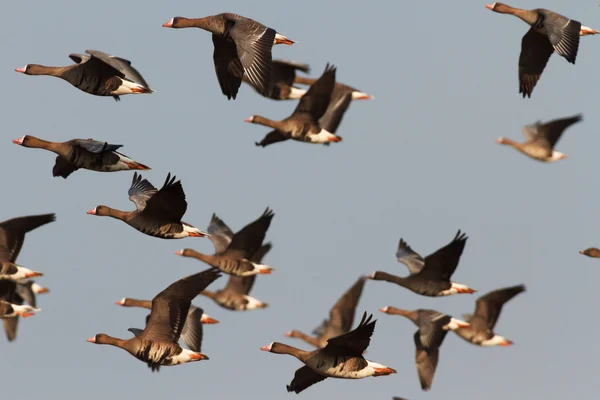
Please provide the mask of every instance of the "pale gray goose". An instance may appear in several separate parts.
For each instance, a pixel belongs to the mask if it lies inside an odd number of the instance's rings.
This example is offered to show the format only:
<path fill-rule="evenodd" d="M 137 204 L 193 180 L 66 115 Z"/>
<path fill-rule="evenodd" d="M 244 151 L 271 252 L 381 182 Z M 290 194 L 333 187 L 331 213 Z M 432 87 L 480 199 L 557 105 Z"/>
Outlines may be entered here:
<path fill-rule="evenodd" d="M 0 261 L 0 280 L 4 279 L 16 281 L 36 277 L 40 277 L 44 275 L 40 272 L 34 271 L 24 267 L 8 261 Z"/>
<path fill-rule="evenodd" d="M 55 214 L 51 214 L 33 215 L 14 218 L 0 223 L 0 261 L 8 261 L 14 263 L 18 256 L 23 245 L 26 233 L 48 223 L 55 221 Z M 4 300 L 16 305 L 22 305 L 24 300 L 21 294 L 26 288 L 24 284 L 9 280 L 0 280 L 0 300 Z M 3 319 L 3 325 L 8 341 L 14 341 L 16 337 L 18 322 L 18 318 Z M 35 296 L 33 296 L 33 303 L 29 305 L 35 308 Z"/>
<path fill-rule="evenodd" d="M 319 125 L 324 129 L 331 133 L 335 134 L 352 100 L 369 100 L 374 99 L 374 96 L 368 94 L 360 91 L 354 88 L 341 83 L 336 82 L 331 95 L 331 99 L 326 111 L 323 116 L 319 119 Z M 296 77 L 294 81 L 296 83 L 310 85 L 314 84 L 317 80 L 312 78 L 300 77 Z M 327 146 L 330 143 L 323 143 Z"/>
<path fill-rule="evenodd" d="M 507 138 L 501 137 L 496 140 L 497 143 L 510 146 L 524 154 L 538 161 L 551 163 L 568 157 L 564 154 L 553 149 L 554 147 L 566 129 L 570 126 L 582 120 L 582 114 L 569 117 L 553 120 L 543 124 L 539 121 L 531 125 L 524 126 L 523 130 L 526 140 L 524 143 L 519 143 Z"/>
<path fill-rule="evenodd" d="M 329 319 L 324 320 L 322 324 L 313 331 L 314 337 L 311 336 L 297 330 L 291 330 L 284 335 L 288 337 L 299 338 L 312 345 L 319 348 L 324 348 L 327 344 L 328 339 L 344 334 L 351 330 L 357 305 L 363 290 L 366 277 L 360 277 L 338 300 L 330 310 Z"/>
<path fill-rule="evenodd" d="M 600 258 L 600 249 L 595 248 L 591 247 L 593 248 L 589 248 L 580 251 L 580 254 L 585 255 L 592 258 Z"/>
<path fill-rule="evenodd" d="M 244 277 L 230 275 L 226 286 L 222 289 L 215 291 L 203 290 L 201 294 L 211 299 L 220 306 L 231 311 L 246 311 L 263 308 L 267 308 L 268 304 L 253 297 L 249 296 L 256 278 L 256 275 Z M 234 235 L 230 228 L 220 218 L 213 214 L 207 230 L 215 247 L 215 252 L 223 251 L 226 249 Z M 249 260 L 257 264 L 261 264 L 264 256 L 269 252 L 272 247 L 271 243 L 266 243 L 260 247 L 258 251 L 251 256 Z M 183 255 L 183 251 L 177 253 Z"/>
<path fill-rule="evenodd" d="M 406 277 L 400 277 L 383 272 L 377 271 L 370 275 L 369 279 L 391 282 L 404 287 L 420 295 L 434 297 L 466 293 L 474 293 L 475 290 L 464 285 L 449 280 L 457 267 L 468 237 L 459 230 L 454 238 L 450 243 L 431 254 L 424 259 L 417 253 L 401 238 L 396 255 L 398 261 L 405 264 L 410 271 L 410 275 Z"/>
<path fill-rule="evenodd" d="M 213 324 L 219 322 L 205 314 L 202 308 L 191 305 L 187 314 L 187 318 L 181 332 L 181 338 L 189 349 L 196 352 L 201 352 L 201 347 L 203 335 L 203 324 Z M 116 304 L 125 307 L 139 307 L 148 309 L 152 309 L 152 300 L 141 300 L 129 298 L 124 298 L 116 302 Z M 129 330 L 137 336 L 143 332 L 143 329 L 131 328 Z M 151 314 L 148 314 L 146 318 L 146 323 L 147 325 Z"/>
<path fill-rule="evenodd" d="M 265 136 L 262 141 L 254 144 L 264 147 L 274 143 L 285 141 L 289 139 L 310 143 L 319 143 L 338 142 L 343 139 L 328 131 L 320 126 L 318 121 L 326 112 L 331 100 L 331 96 L 335 85 L 335 78 L 336 68 L 327 64 L 324 72 L 321 77 L 316 81 L 302 97 L 292 115 L 280 121 L 270 120 L 259 115 L 253 115 L 244 121 L 262 125 L 275 129 Z"/>
<path fill-rule="evenodd" d="M 261 216 L 246 226 L 235 234 L 230 239 L 216 232 L 217 239 L 212 239 L 211 231 L 224 230 L 219 219 L 213 214 L 208 230 L 215 247 L 215 253 L 211 255 L 201 253 L 189 248 L 181 250 L 175 253 L 182 256 L 195 258 L 208 264 L 218 269 L 227 274 L 242 277 L 246 277 L 258 274 L 271 274 L 272 268 L 266 265 L 258 264 L 251 260 L 252 256 L 259 251 L 261 247 L 274 214 L 274 212 L 267 207 Z"/>
<path fill-rule="evenodd" d="M 175 181 L 176 177 L 169 173 L 162 188 L 158 190 L 147 180 L 135 172 L 133 178 L 131 186 L 128 192 L 129 198 L 136 206 L 136 211 L 120 211 L 101 204 L 86 214 L 101 216 L 108 216 L 122 221 L 139 231 L 150 236 L 165 239 L 181 239 L 187 237 L 205 237 L 206 233 L 195 227 L 181 220 L 187 209 L 187 204 L 181 181 Z"/>
<path fill-rule="evenodd" d="M 123 145 L 116 145 L 91 139 L 74 139 L 64 142 L 54 142 L 43 140 L 31 135 L 26 135 L 18 139 L 13 140 L 13 143 L 30 148 L 38 148 L 47 150 L 57 154 L 53 172 L 54 177 L 60 176 L 66 179 L 73 172 L 81 168 L 101 172 L 109 172 L 131 170 L 150 170 L 150 168 L 129 158 L 125 155 L 116 151 Z"/>
<path fill-rule="evenodd" d="M 121 100 L 119 96 L 129 94 L 152 93 L 153 91 L 138 71 L 132 66 L 131 61 L 96 50 L 86 50 L 86 54 L 70 54 L 69 56 L 76 64 L 64 67 L 52 67 L 35 64 L 28 64 L 21 68 L 15 69 L 15 71 L 29 75 L 47 75 L 60 78 L 68 82 L 77 88 L 87 93 L 98 96 L 111 96 L 117 101 Z"/>
<path fill-rule="evenodd" d="M 292 45 L 294 42 L 257 21 L 232 13 L 222 13 L 216 15 L 200 18 L 174 17 L 161 26 L 171 28 L 198 28 L 211 32 L 214 48 L 213 58 L 217 77 L 223 94 L 235 100 L 244 75 L 248 81 L 260 93 L 264 96 L 268 96 L 270 92 L 271 65 L 272 61 L 271 51 L 273 44 L 281 44 Z"/>
<path fill-rule="evenodd" d="M 380 309 L 382 312 L 393 315 L 400 315 L 406 317 L 419 327 L 414 336 L 414 341 L 416 348 L 415 360 L 421 386 L 422 390 L 427 391 L 431 388 L 432 383 L 439 359 L 439 350 L 446 335 L 449 330 L 454 330 L 460 327 L 468 327 L 469 323 L 455 319 L 452 317 L 434 310 L 420 309 L 411 311 L 388 306 Z"/>
<path fill-rule="evenodd" d="M 574 64 L 577 56 L 579 43 L 579 36 L 582 36 L 599 33 L 595 30 L 584 26 L 579 22 L 545 9 L 539 9 L 527 10 L 515 8 L 502 3 L 498 2 L 485 7 L 495 12 L 514 15 L 532 27 L 522 38 L 521 51 L 519 59 L 519 92 L 524 97 L 531 97 L 532 92 L 540 77 L 551 55 L 555 52 L 566 59 L 570 63 Z"/>
<path fill-rule="evenodd" d="M 494 328 L 496 324 L 503 306 L 505 303 L 520 293 L 526 290 L 525 285 L 518 285 L 493 291 L 477 299 L 475 311 L 474 315 L 464 315 L 465 320 L 471 325 L 454 330 L 456 334 L 465 340 L 475 345 L 486 347 L 491 346 L 511 346 L 513 342 L 495 333 Z"/>
<path fill-rule="evenodd" d="M 307 64 L 284 60 L 273 60 L 271 68 L 270 91 L 266 97 L 275 100 L 282 100 L 299 99 L 308 91 L 293 85 L 296 78 L 296 71 L 301 71 L 309 74 L 310 68 L 308 64 Z M 245 74 L 242 81 L 251 85 L 247 76 Z M 254 90 L 260 93 L 257 89 L 252 86 Z"/>
<path fill-rule="evenodd" d="M 180 279 L 155 296 L 152 301 L 152 310 L 145 329 L 141 332 L 133 328 L 129 329 L 136 335 L 128 340 L 115 338 L 105 334 L 98 334 L 86 341 L 93 343 L 109 345 L 122 348 L 138 359 L 145 362 L 152 371 L 158 371 L 161 366 L 170 366 L 195 361 L 205 360 L 209 358 L 201 353 L 184 349 L 178 345 L 179 338 L 186 323 L 191 302 L 197 295 L 220 276 L 219 270 L 211 269 Z"/>
<path fill-rule="evenodd" d="M 305 351 L 277 342 L 261 347 L 261 350 L 277 354 L 285 354 L 293 356 L 306 365 L 297 370 L 293 380 L 287 387 L 288 392 L 299 393 L 311 386 L 329 377 L 347 379 L 360 379 L 372 376 L 383 376 L 397 373 L 394 369 L 365 359 L 363 355 L 370 343 L 376 321 L 371 321 L 372 315 L 368 317 L 365 311 L 359 325 L 352 331 L 336 337 L 330 338 L 324 348 L 311 351 Z"/>
<path fill-rule="evenodd" d="M 28 305 L 21 305 L 13 304 L 7 301 L 0 299 L 0 319 L 6 320 L 7 319 L 15 319 L 19 316 L 25 318 L 35 315 L 35 313 L 41 311 L 38 309 L 36 309 Z"/>

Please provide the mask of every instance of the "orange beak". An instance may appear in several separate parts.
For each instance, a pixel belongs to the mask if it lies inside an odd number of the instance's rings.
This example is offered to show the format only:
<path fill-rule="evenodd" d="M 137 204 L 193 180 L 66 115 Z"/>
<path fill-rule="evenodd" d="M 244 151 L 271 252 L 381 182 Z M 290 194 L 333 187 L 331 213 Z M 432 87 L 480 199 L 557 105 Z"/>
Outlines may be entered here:
<path fill-rule="evenodd" d="M 391 368 L 387 367 L 383 368 L 374 368 L 375 374 L 372 376 L 380 376 L 389 375 L 395 373 L 397 373 L 397 371 Z"/>
<path fill-rule="evenodd" d="M 20 314 L 21 317 L 26 318 L 36 315 L 34 313 L 28 312 L 24 312 Z"/>
<path fill-rule="evenodd" d="M 294 41 L 287 39 L 275 39 L 275 44 L 282 44 L 291 45 L 295 43 Z"/>
<path fill-rule="evenodd" d="M 191 354 L 190 355 L 190 359 L 193 360 L 208 360 L 209 358 L 209 357 L 203 354 L 199 353 L 193 353 Z"/>
<path fill-rule="evenodd" d="M 513 345 L 513 342 L 509 340 L 505 340 L 505 341 L 499 344 L 499 346 L 503 346 L 504 347 Z"/>
<path fill-rule="evenodd" d="M 137 88 L 132 88 L 130 89 L 132 93 L 152 93 L 152 90 L 148 88 L 139 88 L 135 87 Z"/>
<path fill-rule="evenodd" d="M 38 294 L 49 293 L 49 289 L 45 287 L 41 287 L 38 291 Z"/>
<path fill-rule="evenodd" d="M 271 268 L 269 269 L 263 269 L 259 271 L 259 274 L 272 274 L 272 270 L 274 269 Z"/>
<path fill-rule="evenodd" d="M 151 168 L 146 166 L 142 164 L 137 163 L 133 163 L 123 162 L 126 166 L 127 165 L 129 169 L 134 170 L 151 170 Z"/>
<path fill-rule="evenodd" d="M 334 136 L 329 138 L 328 137 L 328 142 L 340 142 L 342 141 L 342 137 L 338 136 Z"/>
<path fill-rule="evenodd" d="M 457 289 L 457 291 L 458 293 L 471 294 L 476 292 L 476 290 L 469 288 L 461 288 Z"/>
<path fill-rule="evenodd" d="M 207 235 L 200 233 L 194 232 L 190 232 L 188 236 L 193 237 L 204 237 Z"/>
<path fill-rule="evenodd" d="M 210 317 L 206 316 L 204 318 L 204 315 L 201 319 L 201 323 L 204 324 L 215 324 L 219 323 L 219 321 Z"/>
<path fill-rule="evenodd" d="M 43 273 L 37 272 L 33 271 L 35 272 L 28 273 L 25 275 L 25 279 L 26 278 L 40 277 L 43 276 Z"/>

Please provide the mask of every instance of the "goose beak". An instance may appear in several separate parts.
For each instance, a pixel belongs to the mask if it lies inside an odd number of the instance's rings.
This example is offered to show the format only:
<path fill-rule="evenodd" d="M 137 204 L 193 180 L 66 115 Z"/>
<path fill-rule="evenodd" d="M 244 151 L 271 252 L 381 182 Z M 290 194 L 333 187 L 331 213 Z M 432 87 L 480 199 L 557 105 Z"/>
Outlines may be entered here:
<path fill-rule="evenodd" d="M 85 341 L 92 343 L 96 343 L 96 338 L 94 337 L 90 337 L 92 338 L 89 338 Z"/>
<path fill-rule="evenodd" d="M 487 4 L 484 6 L 488 9 L 493 11 L 494 9 L 495 3 L 493 4 Z"/>
<path fill-rule="evenodd" d="M 25 68 L 16 68 L 15 71 L 21 73 L 25 73 Z"/>
<path fill-rule="evenodd" d="M 90 210 L 85 213 L 91 215 L 96 215 L 96 208 L 91 210 Z"/>

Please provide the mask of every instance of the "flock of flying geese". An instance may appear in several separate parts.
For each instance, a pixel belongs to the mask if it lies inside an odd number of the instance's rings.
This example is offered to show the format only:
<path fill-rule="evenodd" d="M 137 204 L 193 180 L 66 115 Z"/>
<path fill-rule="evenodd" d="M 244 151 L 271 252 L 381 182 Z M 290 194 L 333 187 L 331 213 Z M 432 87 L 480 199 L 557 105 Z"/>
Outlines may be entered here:
<path fill-rule="evenodd" d="M 261 262 L 273 245 L 263 242 L 274 215 L 268 207 L 258 218 L 235 233 L 214 213 L 205 232 L 182 220 L 188 206 L 181 182 L 169 173 L 160 190 L 135 171 L 128 195 L 137 208 L 133 211 L 123 211 L 100 205 L 87 214 L 116 218 L 147 235 L 165 239 L 179 239 L 187 237 L 208 237 L 214 244 L 215 254 L 203 254 L 191 249 L 183 249 L 176 254 L 197 259 L 209 265 L 209 269 L 176 281 L 150 300 L 123 298 L 117 305 L 151 309 L 144 329 L 129 329 L 135 336 L 126 340 L 99 333 L 87 341 L 119 347 L 145 363 L 154 371 L 162 367 L 209 359 L 200 352 L 204 325 L 218 322 L 190 302 L 201 293 L 225 309 L 244 312 L 269 306 L 249 295 L 257 274 L 272 274 L 273 268 Z M 262 147 L 288 139 L 325 145 L 343 140 L 335 133 L 351 101 L 373 97 L 356 89 L 336 82 L 336 68 L 328 64 L 319 79 L 296 76 L 297 71 L 309 73 L 309 65 L 272 59 L 271 51 L 274 44 L 292 45 L 293 41 L 258 22 L 235 14 L 224 13 L 203 18 L 174 17 L 162 26 L 170 28 L 200 28 L 212 33 L 214 66 L 221 91 L 229 99 L 235 99 L 242 81 L 248 83 L 262 96 L 277 100 L 299 99 L 294 112 L 285 120 L 275 121 L 256 115 L 245 120 L 273 129 L 256 145 Z M 329 317 L 310 335 L 292 329 L 285 336 L 301 339 L 317 349 L 308 352 L 276 341 L 260 349 L 267 352 L 291 355 L 304 363 L 287 387 L 288 391 L 298 393 L 327 378 L 356 379 L 394 374 L 396 370 L 363 358 L 377 322 L 365 312 L 356 328 L 352 329 L 356 307 L 367 279 L 394 283 L 422 296 L 438 297 L 475 293 L 474 289 L 451 280 L 467 241 L 467 236 L 459 231 L 451 242 L 424 258 L 401 238 L 396 253 L 397 260 L 407 266 L 410 275 L 401 277 L 380 271 L 359 278 L 330 310 Z M 512 342 L 493 331 L 505 302 L 526 290 L 523 284 L 492 291 L 477 299 L 474 313 L 461 320 L 434 310 L 422 309 L 411 311 L 388 306 L 379 310 L 385 313 L 407 317 L 419 328 L 414 335 L 416 366 L 422 390 L 430 389 L 438 361 L 439 349 L 448 331 L 477 346 L 510 346 Z M 519 63 L 519 94 L 530 97 L 551 55 L 554 51 L 574 65 L 579 45 L 579 36 L 599 33 L 575 21 L 545 9 L 521 10 L 499 3 L 485 6 L 495 12 L 514 15 L 531 26 L 522 41 Z M 26 233 L 55 220 L 54 213 L 16 218 L 0 223 L 0 313 L 8 339 L 15 340 L 18 320 L 36 314 L 36 295 L 49 291 L 32 280 L 43 274 L 15 264 Z M 15 71 L 28 75 L 48 75 L 60 78 L 86 93 L 120 99 L 121 95 L 151 93 L 152 89 L 127 59 L 88 49 L 85 54 L 70 54 L 75 64 L 63 68 L 29 64 Z M 12 141 L 19 146 L 44 149 L 57 154 L 52 176 L 66 178 L 78 169 L 106 172 L 151 169 L 117 151 L 123 146 L 90 139 L 75 139 L 64 142 L 53 142 L 27 135 Z M 526 142 L 520 143 L 504 138 L 497 140 L 539 161 L 552 162 L 567 157 L 553 148 L 565 129 L 582 119 L 577 115 L 524 127 Z M 217 292 L 206 289 L 223 274 L 230 275 L 226 286 Z M 591 257 L 600 257 L 600 250 L 592 248 L 580 252 Z M 181 338 L 188 349 L 178 345 Z M 307 90 L 296 85 L 310 85 Z"/>

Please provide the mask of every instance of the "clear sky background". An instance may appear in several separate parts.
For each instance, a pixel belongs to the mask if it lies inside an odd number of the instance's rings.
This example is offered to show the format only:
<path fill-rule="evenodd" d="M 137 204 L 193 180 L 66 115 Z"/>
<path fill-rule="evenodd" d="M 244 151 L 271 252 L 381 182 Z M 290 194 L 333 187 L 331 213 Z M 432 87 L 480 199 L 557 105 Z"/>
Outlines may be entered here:
<path fill-rule="evenodd" d="M 516 18 L 489 12 L 482 1 L 442 2 L 253 1 L 123 3 L 119 0 L 96 3 L 57 0 L 53 2 L 2 2 L 0 100 L 3 111 L 0 155 L 3 165 L 2 220 L 24 215 L 55 212 L 58 220 L 29 234 L 17 263 L 47 273 L 39 282 L 52 290 L 39 298 L 40 314 L 20 322 L 17 341 L 10 344 L 0 335 L 2 399 L 161 399 L 173 397 L 270 400 L 296 397 L 284 389 L 302 363 L 290 357 L 260 352 L 259 347 L 277 340 L 309 350 L 305 343 L 282 336 L 292 328 L 309 332 L 322 321 L 341 294 L 361 275 L 378 269 L 404 276 L 408 270 L 394 258 L 400 236 L 424 256 L 447 244 L 460 228 L 470 236 L 453 280 L 479 290 L 477 294 L 428 299 L 386 282 L 367 282 L 356 314 L 369 310 L 378 320 L 367 358 L 399 370 L 397 375 L 355 381 L 328 379 L 299 394 L 304 399 L 345 398 L 473 399 L 590 398 L 597 394 L 598 322 L 596 310 L 600 262 L 577 254 L 582 247 L 599 246 L 597 164 L 600 141 L 596 79 L 600 57 L 600 37 L 582 37 L 575 67 L 554 54 L 530 100 L 519 96 L 517 70 L 521 39 L 529 27 Z M 120 308 L 113 303 L 124 296 L 150 299 L 174 281 L 208 267 L 198 261 L 173 255 L 184 246 L 211 253 L 214 248 L 208 239 L 161 240 L 141 234 L 119 221 L 85 214 L 100 203 L 124 210 L 135 209 L 127 195 L 133 172 L 103 173 L 79 170 L 66 180 L 51 177 L 54 154 L 12 145 L 11 140 L 27 133 L 55 141 L 89 137 L 123 145 L 123 153 L 153 168 L 143 175 L 159 188 L 170 171 L 181 179 L 189 205 L 184 220 L 204 229 L 214 211 L 236 231 L 271 206 L 276 213 L 266 238 L 275 245 L 264 261 L 278 270 L 257 280 L 252 295 L 272 305 L 266 310 L 231 312 L 200 296 L 193 302 L 222 323 L 205 327 L 203 351 L 211 360 L 163 369 L 157 375 L 122 349 L 85 343 L 96 332 L 129 339 L 128 327 L 144 327 L 145 310 Z M 375 100 L 352 103 L 338 132 L 345 140 L 327 147 L 288 141 L 262 149 L 254 146 L 270 129 L 242 122 L 253 113 L 280 120 L 291 113 L 296 103 L 263 99 L 245 84 L 234 102 L 222 95 L 214 71 L 210 33 L 198 29 L 174 30 L 160 27 L 173 16 L 200 17 L 229 11 L 256 19 L 299 43 L 273 48 L 273 57 L 309 63 L 316 78 L 329 61 L 338 66 L 337 79 L 376 96 Z M 516 343 L 509 348 L 478 348 L 449 333 L 445 340 L 431 393 L 421 392 L 414 363 L 413 325 L 408 319 L 380 314 L 378 307 L 431 308 L 457 316 L 473 310 L 476 297 L 494 289 L 524 283 L 528 290 L 505 305 L 496 330 Z M 26 64 L 70 65 L 69 53 L 95 49 L 130 59 L 157 93 L 123 96 L 121 102 L 89 95 L 56 78 L 23 76 L 13 70 Z M 521 126 L 580 113 L 585 120 L 567 130 L 556 148 L 570 157 L 555 164 L 541 164 L 494 142 L 499 135 L 522 141 Z M 527 8 L 545 7 L 600 30 L 600 10 L 596 2 L 523 1 L 511 5 Z M 225 286 L 226 275 L 212 285 L 211 290 Z"/>

